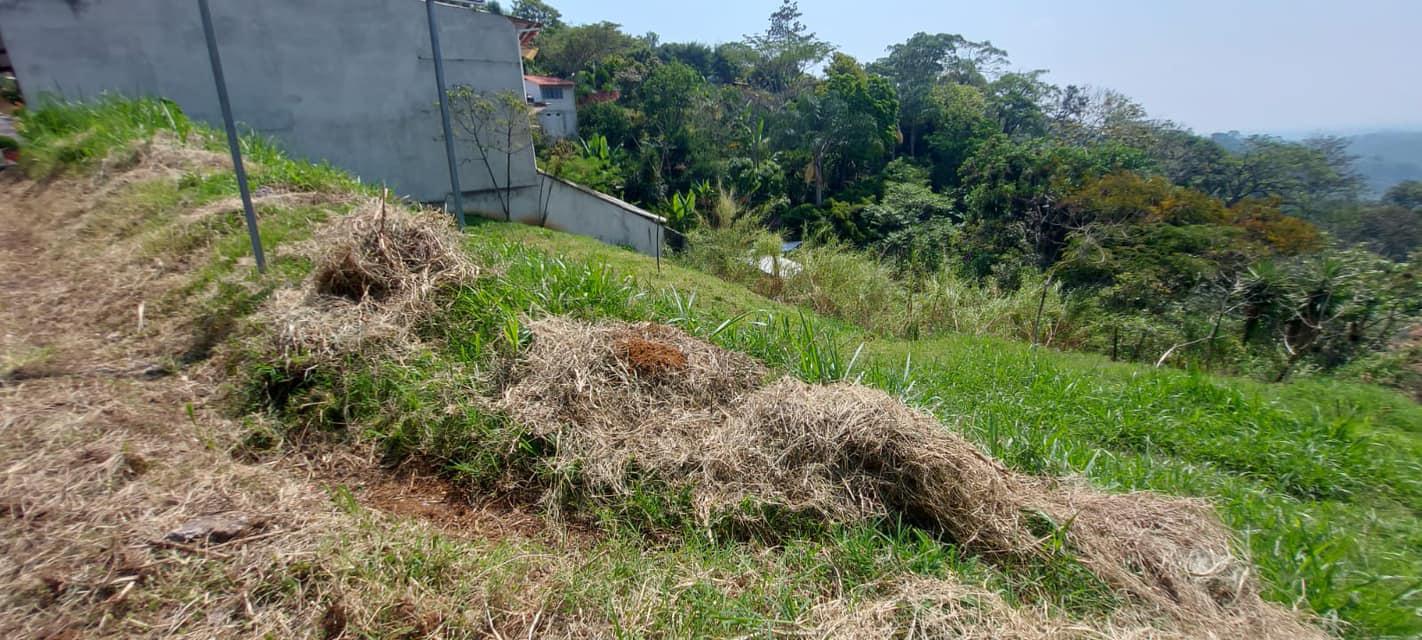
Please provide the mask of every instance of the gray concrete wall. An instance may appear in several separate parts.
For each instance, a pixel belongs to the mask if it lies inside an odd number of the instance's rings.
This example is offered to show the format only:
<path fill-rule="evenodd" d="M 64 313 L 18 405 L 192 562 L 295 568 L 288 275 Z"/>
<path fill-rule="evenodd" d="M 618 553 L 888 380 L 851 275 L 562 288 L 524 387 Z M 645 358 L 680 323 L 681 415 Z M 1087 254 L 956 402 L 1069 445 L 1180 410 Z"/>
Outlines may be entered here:
<path fill-rule="evenodd" d="M 445 201 L 449 190 L 425 8 L 420 0 L 213 0 L 211 7 L 236 119 L 255 130 L 274 137 L 291 153 L 311 160 L 328 161 L 370 182 L 387 183 L 394 191 L 420 201 Z M 193 118 L 220 126 L 220 115 L 196 3 L 188 0 L 0 0 L 0 27 L 27 99 L 36 104 L 44 94 L 70 99 L 90 99 L 104 92 L 172 98 Z M 516 33 L 507 18 L 436 4 L 449 85 L 467 84 L 487 93 L 508 90 L 523 95 L 522 70 Z M 461 147 L 461 188 L 472 193 L 493 187 L 485 167 L 471 148 Z M 531 186 L 537 181 L 531 144 L 513 157 L 512 186 Z M 500 187 L 504 181 L 504 154 L 491 157 Z"/>
<path fill-rule="evenodd" d="M 627 246 L 647 255 L 658 255 L 663 240 L 661 230 L 664 219 L 628 203 L 582 186 L 547 175 L 539 171 L 544 184 L 541 190 L 543 211 L 549 212 L 543 226 L 571 233 L 597 238 L 609 244 Z"/>
<path fill-rule="evenodd" d="M 576 184 L 540 172 L 540 184 L 533 187 L 521 188 L 503 196 L 510 204 L 513 221 L 595 238 L 609 244 L 629 247 L 647 255 L 657 255 L 665 235 L 659 230 L 665 219 L 631 204 Z M 498 194 L 489 192 L 481 194 L 466 194 L 466 208 L 484 213 L 487 217 L 503 220 Z"/>
<path fill-rule="evenodd" d="M 212 0 L 214 21 L 235 117 L 246 126 L 277 139 L 281 147 L 305 159 L 330 162 L 370 182 L 387 184 L 397 193 L 424 202 L 448 201 L 450 192 L 424 2 L 420 0 Z M 193 118 L 221 127 L 221 117 L 196 4 L 191 0 L 0 0 L 0 27 L 27 99 L 37 105 L 48 96 L 82 101 L 106 93 L 172 98 Z M 514 220 L 589 236 L 651 254 L 659 250 L 658 217 L 619 200 L 541 174 L 536 169 L 532 145 L 526 133 L 510 163 L 503 152 L 490 153 L 491 172 L 471 143 L 459 144 L 460 176 L 466 210 L 502 220 L 505 194 Z M 525 92 L 519 46 L 513 25 L 504 17 L 436 4 L 448 85 L 468 85 L 482 93 Z"/>

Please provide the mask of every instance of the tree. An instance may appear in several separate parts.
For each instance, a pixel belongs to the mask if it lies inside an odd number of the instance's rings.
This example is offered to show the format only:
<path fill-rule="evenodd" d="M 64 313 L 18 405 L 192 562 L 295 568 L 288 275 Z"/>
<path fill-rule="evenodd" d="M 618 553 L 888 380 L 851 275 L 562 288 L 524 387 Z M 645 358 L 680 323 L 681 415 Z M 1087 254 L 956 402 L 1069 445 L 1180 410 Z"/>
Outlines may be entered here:
<path fill-rule="evenodd" d="M 1155 128 L 1148 122 L 1145 109 L 1138 103 L 1121 93 L 1110 90 L 1093 90 L 1070 84 L 1057 92 L 1053 111 L 1050 115 L 1051 135 L 1065 142 L 1083 146 L 1110 140 L 1141 149 L 1148 149 Z"/>
<path fill-rule="evenodd" d="M 1351 167 L 1353 159 L 1347 152 L 1347 140 L 1335 137 L 1314 138 L 1303 143 L 1295 143 L 1268 136 L 1255 135 L 1238 142 L 1238 151 L 1228 154 L 1201 185 L 1231 205 L 1248 198 L 1278 197 L 1287 210 L 1307 218 L 1320 215 L 1325 204 L 1330 201 L 1355 197 L 1361 180 Z"/>
<path fill-rule="evenodd" d="M 933 168 L 932 174 L 934 186 L 955 186 L 959 184 L 959 169 L 981 143 L 997 133 L 998 126 L 988 113 L 987 99 L 977 87 L 960 84 L 944 84 L 935 87 L 931 95 L 931 119 L 932 133 L 928 136 L 927 145 Z"/>
<path fill-rule="evenodd" d="M 1197 135 L 1170 122 L 1144 122 L 1141 127 L 1138 147 L 1150 158 L 1153 170 L 1164 176 L 1177 185 L 1198 189 L 1217 196 L 1222 195 L 1217 188 L 1230 162 L 1230 152 L 1214 140 Z"/>
<path fill-rule="evenodd" d="M 1043 137 L 1047 130 L 1047 118 L 1043 106 L 1054 92 L 1054 88 L 1041 79 L 1046 73 L 1043 69 L 1029 72 L 1003 74 L 989 86 L 988 94 L 990 109 L 998 121 L 1000 130 L 1009 136 L 1022 137 Z"/>
<path fill-rule="evenodd" d="M 871 65 L 871 69 L 894 81 L 901 101 L 902 126 L 906 133 L 908 155 L 917 155 L 920 132 L 931 123 L 934 115 L 932 93 L 945 73 L 955 50 L 967 40 L 958 34 L 930 34 L 918 32 L 903 43 L 890 46 L 888 55 Z"/>
<path fill-rule="evenodd" d="M 795 126 L 785 132 L 788 140 L 796 141 L 810 154 L 806 179 L 814 185 L 816 206 L 823 204 L 826 188 L 833 182 L 840 182 L 883 161 L 895 142 L 898 102 L 892 86 L 885 78 L 868 74 L 853 58 L 837 53 L 827 71 L 826 81 L 815 91 L 801 97 L 794 109 L 797 119 Z"/>
<path fill-rule="evenodd" d="M 561 12 L 541 0 L 514 0 L 511 15 L 515 17 L 540 23 L 546 33 L 558 30 L 565 26 L 561 19 Z"/>
<path fill-rule="evenodd" d="M 745 41 L 759 56 L 751 75 L 752 81 L 765 90 L 778 94 L 787 93 L 811 66 L 823 60 L 834 49 L 830 44 L 818 39 L 800 20 L 802 14 L 795 0 L 783 0 L 781 5 L 771 16 L 765 33 L 746 36 Z"/>
<path fill-rule="evenodd" d="M 506 221 L 511 219 L 512 157 L 532 147 L 531 110 L 523 96 L 511 91 L 492 93 L 478 91 L 466 84 L 449 89 L 449 100 L 456 139 L 471 145 L 487 172 L 490 182 L 496 193 Z M 495 164 L 497 160 L 502 162 L 503 180 L 501 185 Z"/>
<path fill-rule="evenodd" d="M 887 56 L 870 65 L 870 70 L 893 80 L 901 100 L 901 126 L 905 132 L 906 147 L 909 155 L 919 155 L 918 142 L 934 118 L 933 92 L 942 84 L 987 85 L 986 73 L 995 73 L 1006 61 L 1006 53 L 987 42 L 972 42 L 960 35 L 943 33 L 931 34 L 918 32 L 903 43 L 890 46 Z"/>
<path fill-rule="evenodd" d="M 1039 270 L 1053 265 L 1073 233 L 1085 223 L 1075 217 L 1081 209 L 1067 207 L 1066 199 L 1090 179 L 1109 173 L 1137 169 L 1141 162 L 1138 154 L 1118 146 L 1102 145 L 1090 148 L 1071 147 L 1040 138 L 1017 140 L 998 132 L 978 145 L 961 169 L 960 176 L 968 232 L 966 252 L 972 255 L 971 271 L 984 276 L 996 265 L 1019 259 Z"/>
<path fill-rule="evenodd" d="M 730 42 L 718 45 L 715 49 L 715 55 L 709 79 L 722 84 L 734 84 L 747 82 L 751 76 L 759 56 L 755 49 L 743 42 Z"/>
<path fill-rule="evenodd" d="M 700 75 L 708 78 L 716 75 L 716 51 L 709 46 L 701 43 L 689 42 L 691 43 L 668 43 L 658 46 L 656 50 L 657 57 L 664 62 L 679 62 L 695 70 Z"/>
<path fill-rule="evenodd" d="M 578 74 L 592 70 L 598 63 L 608 58 L 630 52 L 638 43 L 636 39 L 622 32 L 618 24 L 606 21 L 566 28 L 540 36 L 539 63 L 550 72 L 559 76 L 572 78 Z"/>
<path fill-rule="evenodd" d="M 1387 191 L 1382 198 L 1383 203 L 1416 211 L 1422 210 L 1422 181 L 1416 180 L 1410 180 L 1396 184 Z"/>
<path fill-rule="evenodd" d="M 1318 228 L 1308 221 L 1282 213 L 1277 200 L 1252 198 L 1237 203 L 1228 208 L 1229 224 L 1245 230 L 1247 238 L 1264 252 L 1286 256 L 1293 256 L 1317 251 L 1324 246 L 1324 240 Z"/>
<path fill-rule="evenodd" d="M 942 246 L 929 246 L 917 240 L 926 236 L 941 236 L 940 231 L 951 228 L 961 221 L 961 215 L 950 197 L 936 193 L 930 187 L 926 172 L 899 159 L 885 173 L 896 177 L 886 183 L 884 193 L 877 203 L 869 205 L 862 212 L 865 239 L 871 241 L 882 254 L 895 257 L 901 262 L 913 258 L 938 266 L 948 251 Z"/>
<path fill-rule="evenodd" d="M 643 197 L 654 201 L 664 198 L 668 180 L 673 178 L 673 170 L 678 167 L 685 167 L 691 162 L 706 157 L 707 145 L 701 144 L 703 131 L 694 125 L 697 114 L 707 101 L 709 88 L 702 77 L 693 69 L 677 61 L 655 67 L 638 89 L 634 97 L 641 109 L 644 132 L 638 142 L 646 172 L 643 177 L 644 186 L 649 188 Z M 674 183 L 673 188 L 684 186 Z"/>

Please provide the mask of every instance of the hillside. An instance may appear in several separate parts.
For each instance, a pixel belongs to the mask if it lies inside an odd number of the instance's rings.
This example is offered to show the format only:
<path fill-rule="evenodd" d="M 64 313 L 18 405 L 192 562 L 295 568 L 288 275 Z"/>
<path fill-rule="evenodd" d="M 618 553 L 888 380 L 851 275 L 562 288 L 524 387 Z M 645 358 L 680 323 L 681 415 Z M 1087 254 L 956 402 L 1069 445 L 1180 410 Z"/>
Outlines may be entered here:
<path fill-rule="evenodd" d="M 414 212 L 331 169 L 291 161 L 260 141 L 248 141 L 271 270 L 253 273 L 229 175 L 213 136 L 144 102 L 50 110 L 26 122 L 25 176 L 0 173 L 0 317 L 6 329 L 0 360 L 1 553 L 15 570 L 0 578 L 0 631 L 8 636 L 549 637 L 910 637 L 1201 637 L 1415 636 L 1422 564 L 1422 407 L 1383 388 L 1315 380 L 1276 385 L 1131 364 L 968 335 L 902 341 L 781 304 L 695 270 L 547 230 L 485 222 L 457 237 L 435 214 Z M 169 537 L 196 516 L 245 516 L 231 536 Z"/>
<path fill-rule="evenodd" d="M 1378 132 L 1348 137 L 1348 152 L 1358 157 L 1354 162 L 1357 171 L 1364 177 L 1368 193 L 1375 197 L 1379 196 L 1392 186 L 1407 180 L 1422 180 L 1422 132 Z"/>

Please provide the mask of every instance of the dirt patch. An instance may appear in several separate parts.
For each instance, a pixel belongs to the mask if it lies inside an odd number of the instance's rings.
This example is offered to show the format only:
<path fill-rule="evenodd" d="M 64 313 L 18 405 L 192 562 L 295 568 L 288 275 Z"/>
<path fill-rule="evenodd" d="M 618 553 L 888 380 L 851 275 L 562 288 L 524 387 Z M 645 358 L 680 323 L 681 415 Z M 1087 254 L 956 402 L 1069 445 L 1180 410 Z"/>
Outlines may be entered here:
<path fill-rule="evenodd" d="M 360 492 L 360 499 L 372 507 L 391 514 L 422 519 L 435 525 L 450 535 L 487 540 L 500 540 L 512 537 L 533 538 L 545 537 L 550 531 L 545 519 L 520 507 L 500 503 L 473 495 L 444 479 L 427 475 L 405 474 L 384 477 L 369 485 Z"/>
<path fill-rule="evenodd" d="M 649 339 L 636 335 L 629 335 L 617 340 L 615 344 L 619 356 L 632 371 L 642 376 L 654 377 L 681 371 L 687 366 L 687 356 L 673 345 L 665 342 Z"/>

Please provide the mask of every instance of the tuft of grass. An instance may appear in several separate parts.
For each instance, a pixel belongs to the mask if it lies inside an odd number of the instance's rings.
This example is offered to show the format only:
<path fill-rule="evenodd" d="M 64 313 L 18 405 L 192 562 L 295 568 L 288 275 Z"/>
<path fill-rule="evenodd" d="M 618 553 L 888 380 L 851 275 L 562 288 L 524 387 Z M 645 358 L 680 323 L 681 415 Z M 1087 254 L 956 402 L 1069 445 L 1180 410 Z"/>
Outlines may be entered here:
<path fill-rule="evenodd" d="M 41 106 L 17 112 L 18 130 L 26 141 L 23 167 L 28 175 L 36 179 L 48 177 L 67 170 L 80 170 L 108 157 L 114 152 L 128 149 L 134 141 L 150 139 L 160 131 L 172 132 L 179 140 L 186 140 L 196 127 L 172 101 L 147 98 L 131 99 L 106 94 L 94 101 L 78 102 L 44 101 Z"/>

